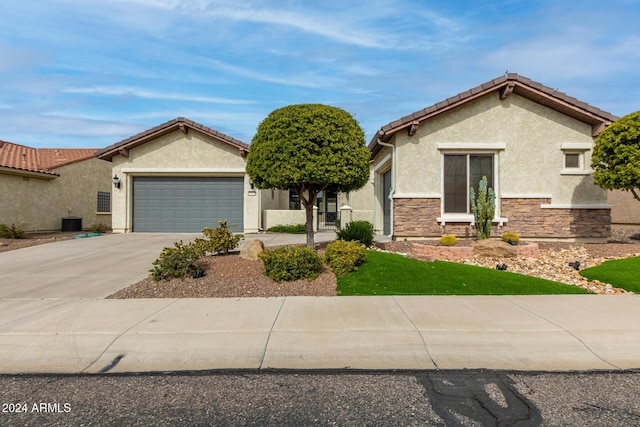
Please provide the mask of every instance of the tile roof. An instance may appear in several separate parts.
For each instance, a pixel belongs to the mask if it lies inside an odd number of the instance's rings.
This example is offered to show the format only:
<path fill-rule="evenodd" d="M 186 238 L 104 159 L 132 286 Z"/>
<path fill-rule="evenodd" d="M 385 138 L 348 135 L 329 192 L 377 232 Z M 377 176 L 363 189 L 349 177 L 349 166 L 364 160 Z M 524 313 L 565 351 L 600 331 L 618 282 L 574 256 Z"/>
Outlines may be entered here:
<path fill-rule="evenodd" d="M 53 176 L 60 176 L 54 170 L 58 167 L 94 157 L 95 149 L 62 149 L 34 148 L 5 141 L 0 141 L 0 168 L 12 169 L 18 171 L 30 172 Z"/>
<path fill-rule="evenodd" d="M 249 152 L 249 145 L 241 141 L 231 137 L 213 129 L 183 117 L 179 117 L 154 127 L 109 146 L 99 151 L 95 154 L 98 158 L 111 161 L 113 157 L 139 145 L 179 129 L 185 132 L 189 128 L 196 130 L 213 138 L 237 148 L 243 153 Z"/>
<path fill-rule="evenodd" d="M 382 126 L 369 143 L 369 148 L 374 154 L 382 148 L 376 143 L 378 139 L 388 142 L 397 131 L 417 125 L 421 122 L 463 104 L 479 97 L 495 91 L 500 91 L 501 100 L 513 93 L 517 94 L 545 106 L 592 125 L 594 136 L 609 124 L 619 118 L 607 112 L 583 102 L 564 93 L 515 73 L 509 73 L 504 75 L 423 109 Z"/>

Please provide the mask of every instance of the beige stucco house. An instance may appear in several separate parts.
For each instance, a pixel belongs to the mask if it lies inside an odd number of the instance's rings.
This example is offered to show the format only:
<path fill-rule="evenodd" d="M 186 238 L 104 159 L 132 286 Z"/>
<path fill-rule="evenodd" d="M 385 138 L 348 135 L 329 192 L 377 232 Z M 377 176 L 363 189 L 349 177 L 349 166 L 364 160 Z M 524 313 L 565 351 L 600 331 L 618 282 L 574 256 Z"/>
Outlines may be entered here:
<path fill-rule="evenodd" d="M 220 220 L 225 220 L 233 231 L 257 232 L 259 228 L 260 194 L 252 185 L 245 171 L 248 145 L 229 136 L 185 118 L 176 118 L 105 148 L 95 154 L 99 159 L 111 162 L 111 173 L 113 181 L 112 212 L 113 232 L 199 232 L 206 226 L 215 228 Z"/>
<path fill-rule="evenodd" d="M 88 229 L 94 224 L 101 223 L 109 227 L 111 223 L 110 201 L 111 193 L 110 166 L 104 162 L 93 157 L 96 149 L 64 149 L 34 148 L 0 140 L 0 219 L 0 223 L 9 225 L 14 224 L 29 232 L 62 230 L 62 218 L 82 218 L 82 229 Z"/>
<path fill-rule="evenodd" d="M 469 190 L 485 175 L 496 194 L 496 211 L 494 221 L 494 234 L 512 231 L 529 238 L 603 240 L 610 234 L 612 206 L 608 203 L 606 192 L 593 184 L 590 166 L 595 137 L 617 117 L 517 74 L 507 74 L 498 78 L 383 126 L 371 141 L 374 200 L 374 224 L 376 229 L 397 239 L 435 237 L 448 233 L 463 236 L 474 236 L 473 219 L 469 204 Z"/>

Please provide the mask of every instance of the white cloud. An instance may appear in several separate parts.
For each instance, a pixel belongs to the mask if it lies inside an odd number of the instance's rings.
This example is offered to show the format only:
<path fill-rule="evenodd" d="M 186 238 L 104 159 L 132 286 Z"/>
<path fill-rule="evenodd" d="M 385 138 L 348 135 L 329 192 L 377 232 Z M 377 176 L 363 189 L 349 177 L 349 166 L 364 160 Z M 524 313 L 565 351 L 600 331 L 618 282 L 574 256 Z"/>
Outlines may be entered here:
<path fill-rule="evenodd" d="M 173 100 L 193 102 L 220 104 L 228 104 L 243 105 L 255 103 L 254 101 L 204 96 L 155 91 L 132 87 L 119 87 L 98 86 L 94 87 L 74 87 L 65 89 L 65 93 L 84 94 L 89 94 L 113 96 L 132 96 L 140 98 Z"/>

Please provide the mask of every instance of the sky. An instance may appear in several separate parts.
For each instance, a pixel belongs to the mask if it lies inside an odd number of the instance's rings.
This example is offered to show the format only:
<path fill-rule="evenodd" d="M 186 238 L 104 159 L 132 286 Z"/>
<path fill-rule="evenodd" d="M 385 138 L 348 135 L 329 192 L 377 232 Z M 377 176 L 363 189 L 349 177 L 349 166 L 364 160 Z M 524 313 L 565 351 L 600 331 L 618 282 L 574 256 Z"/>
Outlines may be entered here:
<path fill-rule="evenodd" d="M 369 141 L 382 125 L 512 71 L 621 117 L 640 108 L 640 1 L 542 0 L 519 1 L 395 0 L 25 0 L 4 3 L 0 19 L 0 139 L 33 147 L 70 148 L 102 148 L 177 117 L 185 117 L 250 144 L 260 122 L 274 109 L 298 103 L 323 103 L 343 108 L 357 118 Z"/>

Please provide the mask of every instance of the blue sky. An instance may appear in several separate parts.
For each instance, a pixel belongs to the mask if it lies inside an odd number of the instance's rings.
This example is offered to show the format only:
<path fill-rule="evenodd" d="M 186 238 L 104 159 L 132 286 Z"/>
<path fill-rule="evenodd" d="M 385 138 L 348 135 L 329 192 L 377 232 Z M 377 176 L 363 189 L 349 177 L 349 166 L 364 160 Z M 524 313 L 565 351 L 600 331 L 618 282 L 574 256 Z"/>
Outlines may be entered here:
<path fill-rule="evenodd" d="M 181 115 L 249 143 L 260 121 L 276 108 L 296 103 L 324 103 L 342 107 L 357 118 L 369 140 L 382 125 L 509 72 L 518 73 L 620 116 L 640 109 L 640 2 L 627 0 L 593 1 L 537 0 L 527 1 L 495 0 L 491 2 L 416 0 L 318 1 L 278 0 L 26 0 L 5 3 L 0 19 L 0 139 L 35 147 L 90 147 L 101 148 Z"/>

